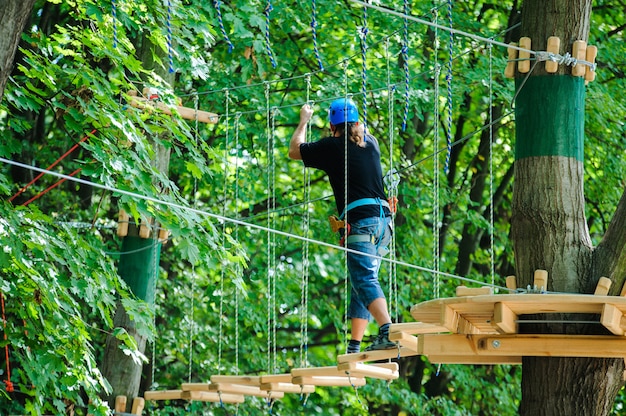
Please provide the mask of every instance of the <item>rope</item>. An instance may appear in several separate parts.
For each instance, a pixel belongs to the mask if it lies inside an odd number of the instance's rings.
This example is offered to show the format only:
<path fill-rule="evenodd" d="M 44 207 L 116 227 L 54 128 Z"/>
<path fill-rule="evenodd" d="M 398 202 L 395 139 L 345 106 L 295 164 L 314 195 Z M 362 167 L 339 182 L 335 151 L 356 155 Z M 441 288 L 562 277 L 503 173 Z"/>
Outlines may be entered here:
<path fill-rule="evenodd" d="M 397 201 L 399 176 L 395 174 L 394 161 L 394 99 L 395 87 L 391 83 L 391 71 L 389 47 L 388 41 L 386 45 L 387 69 L 387 86 L 389 90 L 388 101 L 389 157 L 389 173 L 387 187 L 391 201 Z M 393 320 L 398 323 L 399 312 L 398 311 L 398 293 L 396 268 L 394 264 L 390 262 L 389 273 L 389 290 L 390 306 L 394 308 Z M 394 232 L 391 237 L 389 258 L 395 259 L 395 247 L 396 233 Z M 391 213 L 391 220 L 392 224 L 395 222 L 396 210 L 392 208 Z"/>
<path fill-rule="evenodd" d="M 316 13 L 317 15 L 316 6 L 316 0 L 311 0 L 312 4 L 312 20 L 311 22 L 314 51 L 318 64 L 320 72 L 324 70 L 324 69 L 319 51 L 318 47 L 317 38 L 317 28 Z M 310 74 L 309 79 L 310 81 Z"/>
<path fill-rule="evenodd" d="M 39 193 L 34 196 L 22 204 L 22 206 L 26 206 L 37 199 L 46 194 L 46 193 L 60 185 L 66 181 L 66 179 L 61 179 L 55 183 Z M 72 177 L 79 173 L 82 169 L 83 168 L 79 168 L 74 171 L 68 175 L 68 176 Z"/>
<path fill-rule="evenodd" d="M 194 340 L 195 320 L 194 316 L 195 308 L 195 280 L 196 276 L 195 267 L 195 263 L 192 263 L 191 295 L 190 298 L 190 313 L 191 315 L 189 325 L 189 346 L 190 344 L 189 355 L 188 382 L 191 383 L 192 375 L 192 368 L 194 348 Z M 199 123 L 198 119 L 199 107 L 199 102 L 197 94 L 194 97 L 194 145 L 197 146 L 198 142 Z M 194 175 L 193 192 L 194 197 L 193 200 L 193 204 L 194 208 L 197 207 L 197 179 Z"/>
<path fill-rule="evenodd" d="M 238 112 L 235 116 L 235 150 L 236 154 L 235 161 L 235 212 L 239 213 L 239 121 L 241 116 Z M 235 283 L 235 363 L 237 375 L 239 371 L 239 289 Z M 235 271 L 237 279 L 241 276 L 241 265 L 237 261 Z M 236 224 L 234 228 L 234 237 L 235 241 L 239 241 L 239 228 Z"/>
<path fill-rule="evenodd" d="M 405 131 L 407 125 L 409 109 L 409 100 L 410 80 L 409 65 L 408 61 L 409 57 L 408 52 L 409 47 L 408 28 L 408 20 L 405 16 L 404 20 L 403 31 L 403 37 L 402 56 L 404 64 L 405 86 L 405 93 L 404 95 L 405 103 L 402 127 L 402 131 Z M 407 16 L 409 12 L 409 0 L 404 0 L 404 12 Z"/>
<path fill-rule="evenodd" d="M 5 308 L 4 297 L 3 292 L 0 291 L 0 301 L 2 314 L 2 318 L 4 330 L 4 341 L 6 342 L 5 349 L 5 357 L 7 373 L 7 378 L 4 382 L 6 386 L 6 391 L 10 393 L 14 391 L 14 386 L 11 380 L 11 372 L 9 354 L 9 345 L 6 328 L 7 322 L 5 312 Z"/>
<path fill-rule="evenodd" d="M 221 4 L 220 0 L 214 0 L 214 6 L 216 10 L 218 18 L 219 25 L 221 33 L 224 39 L 228 45 L 228 52 L 231 53 L 234 47 L 227 34 L 225 28 L 221 11 Z"/>
<path fill-rule="evenodd" d="M 113 49 L 117 49 L 118 40 L 117 21 L 117 11 L 116 0 L 111 0 L 112 19 L 113 31 Z"/>
<path fill-rule="evenodd" d="M 224 285 L 226 269 L 224 263 L 221 268 L 220 283 L 219 323 L 218 354 L 218 374 L 221 374 L 222 365 L 221 365 L 223 341 L 223 323 L 224 317 L 223 313 L 224 301 Z M 226 195 L 228 187 L 228 158 L 229 136 L 229 124 L 230 120 L 229 107 L 229 94 L 227 90 L 225 93 L 225 106 L 226 110 L 225 131 L 224 164 L 223 195 Z M 225 244 L 226 240 L 226 223 L 222 222 L 222 229 L 221 240 L 222 248 Z M 222 214 L 226 216 L 226 205 L 225 202 L 222 206 Z"/>
<path fill-rule="evenodd" d="M 264 232 L 275 234 L 287 238 L 303 241 L 308 241 L 314 244 L 332 249 L 371 257 L 383 261 L 392 262 L 387 258 L 381 257 L 377 255 L 372 255 L 323 241 L 306 238 L 300 235 L 290 233 L 275 229 L 271 229 L 260 225 L 228 217 L 194 208 L 174 202 L 162 200 L 157 198 L 106 185 L 77 178 L 72 178 L 66 175 L 29 165 L 19 162 L 0 157 L 0 163 L 3 163 L 22 168 L 44 173 L 61 178 L 65 178 L 74 182 L 117 193 L 141 200 L 145 201 L 149 201 L 159 205 L 165 206 L 211 218 L 217 221 L 227 221 L 233 224 Z M 484 282 L 448 273 L 436 271 L 440 277 L 459 280 L 480 285 L 487 286 Z M 432 272 L 434 270 L 417 265 L 397 260 L 393 262 L 399 266 L 423 272 Z M 494 286 L 492 287 L 508 291 L 507 287 L 501 286 Z"/>
<path fill-rule="evenodd" d="M 446 77 L 447 85 L 447 103 L 448 107 L 447 122 L 447 130 L 446 134 L 447 144 L 447 152 L 445 162 L 444 171 L 447 175 L 449 172 L 449 166 L 452 147 L 452 114 L 453 108 L 452 85 L 453 72 L 452 69 L 453 57 L 454 35 L 450 30 L 448 46 L 449 52 L 448 69 Z M 449 26 L 451 29 L 453 25 L 452 16 L 452 0 L 448 0 L 447 4 L 448 6 L 448 20 Z"/>
<path fill-rule="evenodd" d="M 76 149 L 80 144 L 88 139 L 90 135 L 96 134 L 97 129 L 93 129 L 90 133 L 86 135 L 82 138 L 67 151 L 54 162 L 45 169 L 48 171 L 58 164 L 61 161 Z M 33 184 L 43 176 L 47 172 L 43 171 L 38 175 L 27 184 L 23 187 L 11 197 L 9 198 L 9 202 L 13 201 L 15 198 L 21 194 Z"/>
<path fill-rule="evenodd" d="M 364 6 L 363 11 L 363 25 L 360 31 L 360 38 L 362 66 L 362 72 L 361 76 L 362 80 L 363 110 L 363 123 L 366 135 L 368 130 L 367 121 L 368 120 L 367 113 L 367 63 L 366 59 L 367 49 L 367 36 L 369 31 L 368 27 L 367 10 L 367 6 Z M 347 194 L 347 187 L 346 192 Z"/>
<path fill-rule="evenodd" d="M 493 157 L 493 141 L 494 137 L 493 133 L 493 62 L 492 45 L 488 45 L 489 55 L 489 133 L 489 170 L 490 218 L 490 263 L 491 283 L 495 285 L 495 248 L 494 235 L 495 231 L 494 222 L 494 180 Z"/>
<path fill-rule="evenodd" d="M 439 147 L 439 116 L 439 89 L 440 67 L 437 61 L 438 49 L 438 29 L 435 25 L 434 36 L 435 41 L 434 52 L 435 61 L 434 64 L 434 106 L 433 125 L 434 129 L 433 136 L 433 141 L 435 156 L 433 159 L 433 218 L 432 222 L 433 244 L 432 249 L 433 263 L 432 267 L 433 273 L 433 294 L 435 299 L 439 298 L 440 290 L 440 281 L 438 272 L 440 269 L 440 250 L 439 252 L 440 240 L 439 226 L 440 218 L 439 195 L 439 158 L 436 152 Z M 438 19 L 438 12 L 435 8 L 434 13 L 434 19 L 436 23 Z"/>
<path fill-rule="evenodd" d="M 301 332 L 300 355 L 300 367 L 305 368 L 308 363 L 308 307 L 309 273 L 310 270 L 309 255 L 310 244 L 305 241 L 303 247 L 301 297 Z M 302 218 L 303 222 L 303 235 L 308 238 L 310 234 L 310 201 L 311 176 L 309 170 L 303 165 L 303 181 L 304 182 L 303 197 L 304 202 Z M 310 99 L 311 81 L 310 76 L 306 78 L 306 97 L 308 103 Z M 312 123 L 308 123 L 306 133 L 307 136 L 305 141 L 310 141 L 312 127 Z"/>
<path fill-rule="evenodd" d="M 343 258 L 344 264 L 343 266 L 344 274 L 344 344 L 346 347 L 346 354 L 349 341 L 348 334 L 348 298 L 350 294 L 348 287 L 348 252 L 345 252 Z M 346 127 L 344 130 L 344 208 L 348 206 L 348 130 Z M 348 84 L 347 61 L 344 61 L 344 87 L 345 101 L 344 114 L 347 114 L 347 102 L 349 97 Z M 344 220 L 346 224 L 349 224 L 349 211 L 346 210 L 346 212 Z"/>
<path fill-rule="evenodd" d="M 167 37 L 168 59 L 169 64 L 168 73 L 175 73 L 173 61 L 172 42 L 172 23 L 171 25 L 172 17 L 172 7 L 171 0 L 167 0 L 167 18 L 166 22 L 167 26 Z"/>
<path fill-rule="evenodd" d="M 275 60 L 271 49 L 270 36 L 270 14 L 273 9 L 271 2 L 271 0 L 267 0 L 266 8 L 265 8 L 264 12 L 266 19 L 265 35 L 266 47 L 266 51 L 271 63 L 273 68 L 276 68 L 277 65 Z"/>

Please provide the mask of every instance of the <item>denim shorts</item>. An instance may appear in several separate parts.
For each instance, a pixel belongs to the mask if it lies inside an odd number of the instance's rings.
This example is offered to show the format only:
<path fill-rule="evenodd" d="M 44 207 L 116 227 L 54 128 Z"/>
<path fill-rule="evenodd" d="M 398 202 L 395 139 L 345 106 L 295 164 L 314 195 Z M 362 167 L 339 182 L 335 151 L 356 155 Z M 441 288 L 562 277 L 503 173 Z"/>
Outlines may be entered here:
<path fill-rule="evenodd" d="M 376 299 L 385 297 L 378 279 L 378 273 L 381 263 L 378 258 L 347 252 L 347 265 L 350 276 L 351 286 L 350 302 L 348 310 L 348 318 L 372 319 L 367 307 Z M 350 223 L 350 235 L 358 234 L 371 235 L 375 236 L 374 243 L 367 241 L 348 243 L 347 247 L 350 249 L 377 256 L 385 252 L 390 241 L 392 232 L 391 225 L 391 217 L 369 217 Z"/>

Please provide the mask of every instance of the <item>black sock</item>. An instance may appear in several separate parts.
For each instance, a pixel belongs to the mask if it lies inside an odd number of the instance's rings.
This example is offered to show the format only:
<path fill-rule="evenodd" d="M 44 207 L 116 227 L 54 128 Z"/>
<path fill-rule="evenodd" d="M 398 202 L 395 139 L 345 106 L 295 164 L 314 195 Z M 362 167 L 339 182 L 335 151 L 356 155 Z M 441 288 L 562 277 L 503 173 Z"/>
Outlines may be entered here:
<path fill-rule="evenodd" d="M 383 336 L 388 337 L 389 331 L 390 323 L 386 323 L 386 324 L 381 325 L 379 329 L 379 336 Z"/>
<path fill-rule="evenodd" d="M 356 353 L 360 352 L 360 347 L 361 341 L 351 339 L 349 342 L 347 350 L 347 353 L 351 354 L 352 353 Z"/>

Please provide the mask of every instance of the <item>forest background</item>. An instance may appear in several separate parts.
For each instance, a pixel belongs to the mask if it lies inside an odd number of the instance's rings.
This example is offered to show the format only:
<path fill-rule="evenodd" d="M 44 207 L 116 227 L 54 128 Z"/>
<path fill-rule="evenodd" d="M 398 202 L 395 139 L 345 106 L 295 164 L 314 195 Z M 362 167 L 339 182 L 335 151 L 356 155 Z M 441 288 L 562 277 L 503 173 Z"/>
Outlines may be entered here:
<path fill-rule="evenodd" d="M 205 381 L 213 374 L 252 374 L 287 371 L 292 367 L 332 365 L 345 347 L 345 267 L 326 217 L 335 212 L 330 190 L 320 172 L 305 172 L 299 163 L 287 160 L 287 146 L 302 104 L 310 101 L 316 109 L 310 139 L 327 135 L 326 109 L 332 99 L 350 94 L 359 103 L 370 131 L 380 140 L 385 173 L 397 169 L 399 206 L 394 244 L 397 263 L 384 263 L 382 274 L 395 321 L 410 321 L 409 307 L 421 301 L 453 295 L 456 285 L 504 284 L 504 277 L 515 273 L 509 234 L 513 170 L 515 84 L 503 77 L 507 56 L 505 49 L 439 28 L 361 7 L 349 1 L 211 3 L 195 1 L 35 1 L 0 105 L 0 191 L 4 197 L 0 207 L 0 289 L 4 299 L 5 341 L 9 354 L 1 377 L 14 383 L 16 391 L 0 393 L 0 408 L 9 413 L 106 412 L 100 397 L 108 386 L 100 371 L 107 336 L 117 337 L 128 355 L 145 364 L 142 390 L 176 388 L 185 381 Z M 320 388 L 304 403 L 297 394 L 274 404 L 276 414 L 452 414 L 515 415 L 521 399 L 519 366 L 433 366 L 423 357 L 402 358 L 400 379 L 393 382 L 373 381 L 359 390 Z M 585 165 L 586 214 L 592 239 L 600 239 L 624 189 L 623 35 L 625 3 L 615 0 L 594 3 L 589 43 L 599 46 L 597 79 L 587 86 Z M 153 306 L 135 298 L 118 274 L 122 245 L 115 231 L 120 207 L 130 213 L 133 221 L 151 217 L 171 234 L 161 249 Z M 407 11 L 423 20 L 505 43 L 518 40 L 519 2 L 453 2 L 414 2 Z M 218 123 L 204 124 L 130 107 L 128 91 L 142 91 L 154 87 L 162 101 L 219 114 Z M 197 403 L 148 404 L 148 411 L 155 414 L 228 414 L 234 407 Z M 133 339 L 112 320 L 119 299 L 148 340 L 145 355 L 136 351 Z M 42 194 L 62 178 L 46 174 L 21 194 L 15 195 L 40 173 L 26 166 L 48 167 L 80 140 L 81 144 L 52 170 L 75 177 Z M 263 400 L 249 399 L 237 412 L 254 415 L 267 410 Z M 157 146 L 170 154 L 168 171 L 160 170 L 154 163 Z M 624 404 L 623 393 L 614 404 L 617 415 Z M 408 4 L 385 4 L 400 11 Z"/>

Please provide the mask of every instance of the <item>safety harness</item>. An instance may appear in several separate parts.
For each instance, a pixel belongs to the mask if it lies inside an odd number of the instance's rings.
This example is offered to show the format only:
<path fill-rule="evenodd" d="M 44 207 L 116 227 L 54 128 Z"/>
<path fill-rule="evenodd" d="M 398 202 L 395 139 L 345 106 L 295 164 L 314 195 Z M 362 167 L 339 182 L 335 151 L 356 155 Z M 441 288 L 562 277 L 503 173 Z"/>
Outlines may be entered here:
<path fill-rule="evenodd" d="M 356 200 L 348 204 L 342 213 L 339 217 L 333 216 L 328 217 L 333 232 L 339 232 L 341 236 L 340 243 L 342 245 L 359 242 L 370 242 L 374 245 L 376 242 L 376 235 L 360 234 L 350 234 L 350 224 L 344 220 L 347 212 L 355 208 L 367 205 L 379 205 L 382 218 L 384 216 L 383 207 L 387 207 L 391 213 L 395 213 L 397 208 L 397 198 L 393 197 L 386 201 L 379 198 L 364 198 Z"/>

